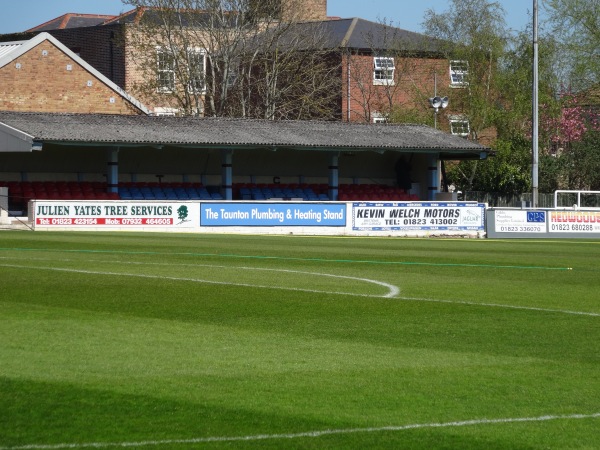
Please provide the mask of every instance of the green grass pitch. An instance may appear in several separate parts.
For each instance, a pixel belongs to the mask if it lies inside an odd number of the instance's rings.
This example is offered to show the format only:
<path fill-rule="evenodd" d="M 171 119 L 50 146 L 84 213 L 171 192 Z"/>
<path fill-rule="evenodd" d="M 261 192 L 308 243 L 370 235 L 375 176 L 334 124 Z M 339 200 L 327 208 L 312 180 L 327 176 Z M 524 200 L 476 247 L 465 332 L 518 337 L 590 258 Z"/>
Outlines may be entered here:
<path fill-rule="evenodd" d="M 129 233 L 53 233 L 1 231 L 0 236 L 0 449 L 231 449 L 493 449 L 600 448 L 600 241 L 466 240 Z"/>

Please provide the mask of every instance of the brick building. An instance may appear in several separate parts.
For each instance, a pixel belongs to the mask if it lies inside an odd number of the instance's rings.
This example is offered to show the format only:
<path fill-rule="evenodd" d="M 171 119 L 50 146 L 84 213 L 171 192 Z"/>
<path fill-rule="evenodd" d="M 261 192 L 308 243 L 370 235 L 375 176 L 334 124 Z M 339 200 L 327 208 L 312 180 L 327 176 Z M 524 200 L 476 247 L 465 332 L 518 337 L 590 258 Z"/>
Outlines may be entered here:
<path fill-rule="evenodd" d="M 111 114 L 149 114 L 146 107 L 48 33 L 41 33 L 26 41 L 16 41 L 0 43 L 0 110 L 34 112 L 96 113 Z"/>
<path fill-rule="evenodd" d="M 436 41 L 423 35 L 393 27 L 356 18 L 346 19 L 326 18 L 327 0 L 292 0 L 292 3 L 282 2 L 281 19 L 300 21 L 298 26 L 313 30 L 316 23 L 326 36 L 332 63 L 339 67 L 339 91 L 332 116 L 344 121 L 367 122 L 387 121 L 391 114 L 434 114 L 427 101 L 436 94 L 450 97 L 450 107 L 437 115 L 440 127 L 459 135 L 469 135 L 468 119 L 452 109 L 453 101 L 464 92 L 462 80 L 468 67 L 456 61 L 450 62 L 437 47 Z M 30 30 L 33 34 L 41 26 L 107 78 L 126 91 L 132 92 L 137 82 L 145 77 L 133 61 L 132 33 L 145 15 L 153 13 L 149 10 L 138 8 L 97 24 L 88 19 L 84 26 L 60 28 L 57 24 L 67 23 L 64 16 Z M 177 108 L 167 89 L 157 87 L 156 94 L 149 98 L 141 98 L 154 114 L 177 113 Z M 168 69 L 161 74 L 166 78 L 156 82 L 175 83 L 175 76 Z"/>
<path fill-rule="evenodd" d="M 176 73 L 162 60 L 155 42 L 149 42 L 148 49 L 157 60 L 156 101 L 150 103 L 144 98 L 145 107 L 128 93 L 143 76 L 132 57 L 136 50 L 130 41 L 141 17 L 152 10 L 136 9 L 98 24 L 89 21 L 83 26 L 62 26 L 65 20 L 53 20 L 43 26 L 50 34 L 41 34 L 35 29 L 27 33 L 0 36 L 0 108 L 6 111 L 21 111 L 167 115 L 178 112 L 167 87 L 178 82 Z M 332 115 L 344 122 L 385 122 L 393 114 L 400 112 L 434 114 L 428 102 L 436 94 L 455 98 L 465 92 L 467 66 L 459 61 L 449 61 L 437 47 L 437 42 L 423 35 L 357 18 L 349 19 L 326 18 L 326 0 L 293 0 L 299 2 L 293 13 L 297 20 L 296 29 L 308 31 L 319 27 L 326 39 L 324 45 L 338 80 Z M 238 164 L 244 171 L 235 177 L 234 182 L 264 182 L 273 179 L 274 173 L 281 182 L 324 183 L 329 178 L 323 168 L 339 167 L 339 182 L 343 184 L 394 184 L 396 179 L 394 167 L 398 159 L 397 152 L 344 152 L 332 160 L 323 152 L 297 154 L 261 149 Z M 129 180 L 179 180 L 218 184 L 219 162 L 224 156 L 208 151 L 194 161 L 202 166 L 182 165 L 174 153 L 145 149 L 144 154 L 132 152 L 122 159 L 131 166 L 126 172 Z M 39 179 L 47 179 L 49 171 L 55 179 L 98 180 L 105 176 L 97 168 L 106 156 L 104 151 L 97 151 L 95 168 L 89 168 L 91 151 L 86 151 L 85 165 L 80 159 L 74 167 L 65 167 L 66 155 L 46 153 L 56 167 L 50 166 L 50 160 L 38 166 L 30 164 L 19 166 L 21 159 L 13 157 L 14 167 L 5 175 L 7 179 L 27 179 L 30 172 Z M 430 198 L 440 185 L 436 180 L 440 158 L 454 156 L 418 151 L 406 152 L 413 170 L 411 194 L 421 198 Z M 468 121 L 450 108 L 437 114 L 439 128 L 463 136 L 468 134 Z M 206 53 L 199 49 L 200 63 L 206 69 Z M 281 20 L 290 20 L 290 10 L 282 9 Z M 109 157 L 109 168 L 114 162 L 112 152 Z M 130 162 L 125 158 L 135 154 Z"/>

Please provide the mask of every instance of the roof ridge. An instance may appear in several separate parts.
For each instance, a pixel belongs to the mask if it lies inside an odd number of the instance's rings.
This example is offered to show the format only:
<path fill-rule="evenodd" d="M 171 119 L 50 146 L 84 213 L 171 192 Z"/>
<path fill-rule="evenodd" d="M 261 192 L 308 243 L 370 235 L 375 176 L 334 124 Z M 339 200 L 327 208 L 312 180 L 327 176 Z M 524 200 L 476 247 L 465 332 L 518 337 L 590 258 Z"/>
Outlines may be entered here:
<path fill-rule="evenodd" d="M 355 17 L 356 18 L 353 18 L 351 23 L 347 30 L 345 35 L 340 44 L 341 47 L 346 47 L 355 29 L 359 19 Z"/>

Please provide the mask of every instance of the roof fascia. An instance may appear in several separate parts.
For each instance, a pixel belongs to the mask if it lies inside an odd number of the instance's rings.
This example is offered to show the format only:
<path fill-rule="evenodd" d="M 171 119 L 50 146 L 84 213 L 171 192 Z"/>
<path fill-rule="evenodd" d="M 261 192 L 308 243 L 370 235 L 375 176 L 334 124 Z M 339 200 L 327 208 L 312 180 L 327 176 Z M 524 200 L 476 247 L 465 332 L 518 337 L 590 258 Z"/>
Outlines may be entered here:
<path fill-rule="evenodd" d="M 388 49 L 366 48 L 344 47 L 346 51 L 356 55 L 363 56 L 384 55 L 388 54 L 392 56 L 405 57 L 412 57 L 445 60 L 449 58 L 442 52 L 411 50 L 394 49 L 392 50 Z"/>
<path fill-rule="evenodd" d="M 10 45 L 8 44 L 19 45 L 17 47 L 0 58 L 0 68 L 5 66 L 33 48 L 43 41 L 43 39 L 37 38 L 41 35 L 38 35 L 28 40 L 24 40 L 7 42 L 3 42 L 4 45 Z"/>
<path fill-rule="evenodd" d="M 0 123 L 0 153 L 9 152 L 30 152 L 34 150 L 41 150 L 41 144 L 35 140 L 34 136 L 1 122 Z M 6 150 L 2 148 L 2 144 L 8 144 L 10 140 L 11 148 L 16 144 L 17 149 L 11 150 Z"/>
<path fill-rule="evenodd" d="M 440 153 L 440 148 L 395 148 L 385 147 L 319 146 L 284 145 L 254 145 L 232 144 L 175 143 L 147 142 L 100 141 L 96 142 L 82 141 L 66 141 L 49 139 L 42 142 L 45 144 L 72 147 L 107 147 L 130 148 L 150 147 L 155 148 L 183 148 L 205 150 L 223 150 L 246 151 L 266 150 L 275 152 L 279 150 L 333 152 L 351 152 L 360 153 L 371 152 L 382 154 L 386 152 L 405 153 L 439 154 L 441 159 L 449 160 L 476 159 L 485 159 L 493 153 L 488 149 L 475 149 L 471 150 L 463 149 L 450 150 L 445 149 Z"/>

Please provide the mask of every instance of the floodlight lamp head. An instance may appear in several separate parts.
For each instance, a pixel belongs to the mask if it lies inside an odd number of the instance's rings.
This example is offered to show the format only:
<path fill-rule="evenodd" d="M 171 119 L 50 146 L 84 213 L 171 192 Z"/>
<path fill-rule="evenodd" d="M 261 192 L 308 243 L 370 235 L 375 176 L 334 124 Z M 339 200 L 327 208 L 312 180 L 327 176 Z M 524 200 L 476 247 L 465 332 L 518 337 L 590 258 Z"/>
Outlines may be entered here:
<path fill-rule="evenodd" d="M 438 96 L 435 97 L 431 98 L 430 97 L 429 101 L 432 107 L 436 109 L 440 108 L 442 105 L 442 99 Z"/>
<path fill-rule="evenodd" d="M 447 96 L 442 98 L 441 99 L 441 106 L 442 108 L 446 108 L 448 106 L 449 102 L 449 98 Z"/>

